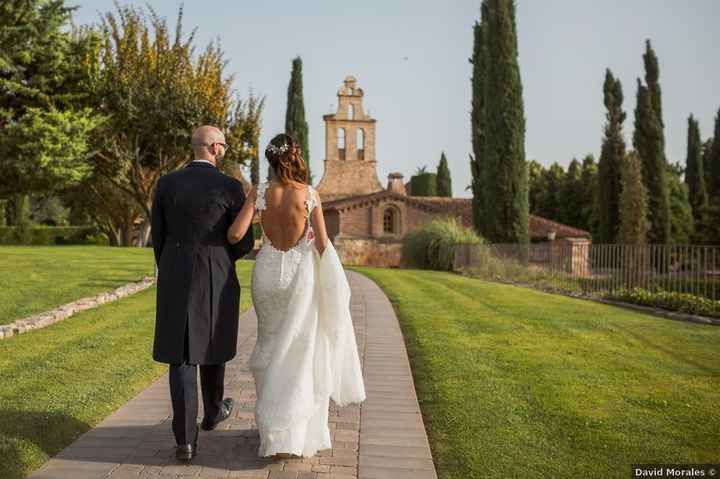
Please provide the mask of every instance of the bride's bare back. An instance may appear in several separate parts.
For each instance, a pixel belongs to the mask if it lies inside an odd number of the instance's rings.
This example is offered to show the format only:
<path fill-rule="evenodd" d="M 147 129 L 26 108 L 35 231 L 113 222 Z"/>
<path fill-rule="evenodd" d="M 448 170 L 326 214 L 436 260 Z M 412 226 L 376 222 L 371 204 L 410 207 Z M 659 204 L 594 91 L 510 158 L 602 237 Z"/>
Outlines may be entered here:
<path fill-rule="evenodd" d="M 308 198 L 308 187 L 304 183 L 296 182 L 285 184 L 275 181 L 270 181 L 265 191 L 265 207 L 261 216 L 261 225 L 265 231 L 265 235 L 276 249 L 287 250 L 293 247 L 301 239 L 304 230 L 307 213 L 305 202 Z M 242 209 L 228 231 L 228 239 L 230 243 L 235 243 L 243 236 L 251 224 L 255 211 L 257 188 L 253 188 L 249 194 Z M 314 244 L 318 252 L 322 254 L 327 244 L 328 239 L 319 194 L 314 190 L 316 207 L 312 209 L 311 222 L 315 238 Z"/>
<path fill-rule="evenodd" d="M 307 213 L 305 202 L 308 198 L 308 190 L 306 184 L 296 183 L 284 184 L 270 181 L 266 190 L 265 197 L 266 206 L 261 217 L 261 223 L 266 236 L 275 248 L 281 250 L 287 250 L 293 247 L 302 237 L 305 228 Z"/>

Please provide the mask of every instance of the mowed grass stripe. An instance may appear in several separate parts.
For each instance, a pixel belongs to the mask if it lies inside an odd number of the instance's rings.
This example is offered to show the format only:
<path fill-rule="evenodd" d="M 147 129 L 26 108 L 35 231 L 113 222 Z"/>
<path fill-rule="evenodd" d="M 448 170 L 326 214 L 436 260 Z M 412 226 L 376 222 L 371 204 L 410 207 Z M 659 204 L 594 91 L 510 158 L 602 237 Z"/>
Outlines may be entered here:
<path fill-rule="evenodd" d="M 602 304 L 439 272 L 369 268 L 352 268 L 376 280 L 391 299 L 399 317 L 408 348 L 419 397 L 440 477 L 508 477 L 530 473 L 535 477 L 626 477 L 632 463 L 656 460 L 668 462 L 710 462 L 720 456 L 720 415 L 714 407 L 720 400 L 720 357 L 716 354 L 720 328 L 666 320 Z"/>
<path fill-rule="evenodd" d="M 0 246 L 0 324 L 7 324 L 30 315 L 46 311 L 58 306 L 78 299 L 114 289 L 128 283 L 133 282 L 154 274 L 154 262 L 151 248 L 126 248 L 91 246 Z"/>
<path fill-rule="evenodd" d="M 154 329 L 156 288 L 154 287 L 129 297 L 78 314 L 52 326 L 0 341 L 0 452 L 0 478 L 22 478 L 134 396 L 156 378 L 167 371 L 167 366 L 153 361 L 151 353 Z M 249 286 L 252 261 L 238 261 L 237 266 L 241 286 L 241 310 L 245 312 L 251 305 Z"/>

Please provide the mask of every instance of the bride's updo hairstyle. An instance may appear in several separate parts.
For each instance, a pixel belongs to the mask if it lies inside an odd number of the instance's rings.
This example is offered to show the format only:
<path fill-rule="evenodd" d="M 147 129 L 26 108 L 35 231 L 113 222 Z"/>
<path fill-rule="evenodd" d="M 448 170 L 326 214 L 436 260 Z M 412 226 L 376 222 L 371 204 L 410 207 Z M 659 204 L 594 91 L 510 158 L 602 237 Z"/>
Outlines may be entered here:
<path fill-rule="evenodd" d="M 275 136 L 270 142 L 265 150 L 265 155 L 276 175 L 282 183 L 286 184 L 292 181 L 303 183 L 307 183 L 308 173 L 300 146 L 292 136 L 283 133 Z"/>

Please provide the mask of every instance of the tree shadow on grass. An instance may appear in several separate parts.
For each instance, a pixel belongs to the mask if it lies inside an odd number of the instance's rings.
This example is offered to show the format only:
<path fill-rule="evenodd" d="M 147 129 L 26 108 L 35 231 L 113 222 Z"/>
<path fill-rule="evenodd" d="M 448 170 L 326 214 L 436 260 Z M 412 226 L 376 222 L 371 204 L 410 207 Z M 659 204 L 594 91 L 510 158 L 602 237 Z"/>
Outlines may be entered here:
<path fill-rule="evenodd" d="M 38 449 L 51 458 L 84 432 L 90 429 L 89 425 L 72 417 L 62 413 L 39 411 L 11 410 L 0 410 L 0 466 L 0 477 L 10 479 L 22 478 L 32 468 L 38 465 Z"/>
<path fill-rule="evenodd" d="M 172 468 L 183 467 L 175 458 L 175 441 L 171 431 L 170 420 L 166 419 L 159 423 L 147 424 L 133 420 L 118 421 L 118 425 L 102 423 L 94 428 L 66 414 L 36 411 L 0 410 L 0 477 L 4 479 L 19 479 L 42 467 L 44 456 L 55 460 L 38 471 L 41 477 L 70 477 L 83 471 L 97 473 L 99 477 L 104 477 L 122 464 L 134 467 Z M 236 423 L 232 429 L 216 430 L 208 432 L 200 431 L 197 456 L 192 460 L 191 465 L 231 471 L 263 470 L 269 465 L 287 461 L 277 458 L 257 456 L 259 438 L 257 429 L 243 426 L 243 420 L 231 419 L 229 423 Z"/>

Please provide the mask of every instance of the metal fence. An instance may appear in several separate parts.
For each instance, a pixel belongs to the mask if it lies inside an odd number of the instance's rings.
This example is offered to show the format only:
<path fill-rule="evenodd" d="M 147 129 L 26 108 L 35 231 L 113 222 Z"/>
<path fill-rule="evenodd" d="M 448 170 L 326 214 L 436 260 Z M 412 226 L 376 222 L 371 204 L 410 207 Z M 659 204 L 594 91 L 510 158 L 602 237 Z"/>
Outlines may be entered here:
<path fill-rule="evenodd" d="M 650 292 L 664 291 L 686 293 L 714 300 L 720 300 L 720 247 L 696 245 L 658 245 L 591 244 L 585 241 L 574 242 L 561 240 L 542 243 L 518 244 L 461 244 L 456 247 L 454 269 L 489 279 L 526 283 L 552 290 L 585 296 L 599 297 L 611 295 L 633 288 L 641 288 Z"/>

